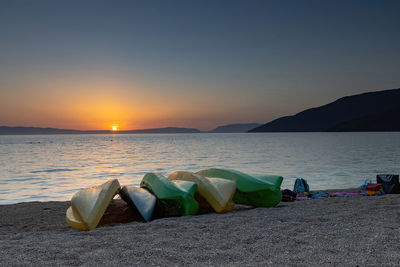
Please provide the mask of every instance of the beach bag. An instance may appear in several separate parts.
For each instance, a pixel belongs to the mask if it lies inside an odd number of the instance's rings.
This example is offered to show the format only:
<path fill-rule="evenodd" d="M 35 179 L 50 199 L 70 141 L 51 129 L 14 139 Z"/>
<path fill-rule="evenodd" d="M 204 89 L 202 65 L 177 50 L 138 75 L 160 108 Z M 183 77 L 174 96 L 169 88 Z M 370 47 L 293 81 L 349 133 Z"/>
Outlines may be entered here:
<path fill-rule="evenodd" d="M 310 193 L 309 188 L 309 186 L 306 180 L 302 178 L 297 178 L 294 185 L 294 190 L 292 190 L 296 193 Z"/>
<path fill-rule="evenodd" d="M 380 174 L 382 175 L 377 175 L 376 179 L 378 184 L 382 184 L 382 188 L 385 193 L 388 194 L 399 194 L 400 192 L 400 186 L 399 179 L 399 175 L 392 175 L 388 174 L 384 175 Z"/>

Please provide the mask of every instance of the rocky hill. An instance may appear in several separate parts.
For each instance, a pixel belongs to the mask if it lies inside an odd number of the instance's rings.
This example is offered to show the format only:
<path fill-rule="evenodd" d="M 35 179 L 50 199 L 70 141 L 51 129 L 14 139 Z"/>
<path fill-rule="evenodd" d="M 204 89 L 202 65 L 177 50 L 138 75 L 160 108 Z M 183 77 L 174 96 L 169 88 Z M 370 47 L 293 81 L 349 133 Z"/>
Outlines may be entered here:
<path fill-rule="evenodd" d="M 260 126 L 262 124 L 256 123 L 249 123 L 245 124 L 231 124 L 217 127 L 211 131 L 209 132 L 214 133 L 243 133 L 255 128 L 256 127 Z"/>
<path fill-rule="evenodd" d="M 350 129 L 359 129 L 363 131 L 371 131 L 374 129 L 379 129 L 379 131 L 390 131 L 394 128 L 392 126 L 393 120 L 388 119 L 386 124 L 382 123 L 377 127 L 378 121 L 385 120 L 385 116 L 391 116 L 392 112 L 399 108 L 400 104 L 400 89 L 392 89 L 383 91 L 371 92 L 344 97 L 325 105 L 305 110 L 292 116 L 282 117 L 248 131 L 251 132 L 303 132 L 326 131 L 353 131 Z M 392 117 L 395 121 L 396 116 Z"/>

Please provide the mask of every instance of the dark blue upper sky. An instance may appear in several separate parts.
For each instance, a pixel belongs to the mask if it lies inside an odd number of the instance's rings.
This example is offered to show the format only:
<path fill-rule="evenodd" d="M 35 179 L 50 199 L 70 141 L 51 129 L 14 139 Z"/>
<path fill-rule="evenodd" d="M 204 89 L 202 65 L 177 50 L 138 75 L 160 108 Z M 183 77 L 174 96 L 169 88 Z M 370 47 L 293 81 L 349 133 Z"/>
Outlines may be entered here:
<path fill-rule="evenodd" d="M 78 97 L 83 90 L 87 99 L 98 94 L 100 104 L 112 94 L 114 104 L 127 110 L 129 105 L 157 111 L 155 115 L 140 119 L 137 111 L 119 120 L 129 128 L 172 125 L 211 128 L 216 125 L 235 122 L 266 122 L 279 116 L 292 114 L 306 108 L 327 103 L 339 97 L 362 92 L 400 87 L 400 1 L 314 1 L 310 0 L 282 1 L 53 1 L 33 0 L 29 1 L 3 0 L 0 4 L 0 103 L 0 124 L 27 124 L 39 126 L 64 126 L 78 128 L 102 128 L 96 118 L 75 123 L 67 111 L 72 107 L 66 102 Z M 37 112 L 38 121 L 31 118 L 27 121 L 20 118 L 24 112 Z M 58 102 L 54 107 L 44 108 L 42 94 L 47 102 Z M 59 114 L 45 119 L 47 113 Z M 56 108 L 64 107 L 64 114 Z M 86 100 L 83 104 L 96 105 Z M 27 104 L 26 95 L 31 96 Z M 70 95 L 68 99 L 59 96 Z"/>

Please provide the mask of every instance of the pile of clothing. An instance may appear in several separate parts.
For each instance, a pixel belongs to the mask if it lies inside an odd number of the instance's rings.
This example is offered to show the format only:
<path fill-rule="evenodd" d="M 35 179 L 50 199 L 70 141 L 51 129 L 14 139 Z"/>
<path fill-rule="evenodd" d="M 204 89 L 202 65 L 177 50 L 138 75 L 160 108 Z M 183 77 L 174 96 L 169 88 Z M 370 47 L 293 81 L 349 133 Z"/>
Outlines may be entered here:
<path fill-rule="evenodd" d="M 292 191 L 288 189 L 282 190 L 282 201 L 285 202 L 291 202 L 297 200 L 305 200 L 311 198 L 312 198 L 312 194 L 311 194 L 309 186 L 306 180 L 302 178 L 297 178 L 295 182 L 293 191 Z"/>
<path fill-rule="evenodd" d="M 282 190 L 282 202 L 291 202 L 297 200 L 320 199 L 343 197 L 360 196 L 360 195 L 371 196 L 375 196 L 387 194 L 400 194 L 400 188 L 399 175 L 389 174 L 378 174 L 376 177 L 377 182 L 373 183 L 371 179 L 366 179 L 361 187 L 361 191 L 355 192 L 311 192 L 308 184 L 306 180 L 302 178 L 296 178 L 294 186 L 293 191 L 288 189 Z"/>

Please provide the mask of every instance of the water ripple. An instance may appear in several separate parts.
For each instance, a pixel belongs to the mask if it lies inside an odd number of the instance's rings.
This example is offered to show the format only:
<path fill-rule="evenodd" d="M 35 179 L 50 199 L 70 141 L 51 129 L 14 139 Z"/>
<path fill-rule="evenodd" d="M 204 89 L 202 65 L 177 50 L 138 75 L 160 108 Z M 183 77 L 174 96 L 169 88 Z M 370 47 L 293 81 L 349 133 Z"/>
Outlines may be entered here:
<path fill-rule="evenodd" d="M 101 135 L 0 136 L 1 151 L 0 156 L 0 204 L 37 200 L 67 200 L 80 188 L 99 184 L 110 178 L 118 178 L 122 185 L 139 185 L 142 178 L 147 172 L 159 172 L 165 175 L 179 170 L 194 171 L 215 167 L 236 169 L 246 173 L 275 174 L 284 176 L 283 187 L 292 188 L 296 177 L 306 178 L 312 190 L 331 188 L 346 188 L 361 185 L 365 178 L 375 179 L 377 173 L 400 173 L 400 151 L 395 147 L 400 147 L 400 133 L 266 133 L 264 134 L 195 134 L 157 135 L 119 135 L 115 136 Z"/>
<path fill-rule="evenodd" d="M 43 173 L 58 172 L 64 172 L 73 171 L 77 171 L 80 169 L 46 169 L 48 170 L 43 170 L 31 171 L 31 173 Z"/>

